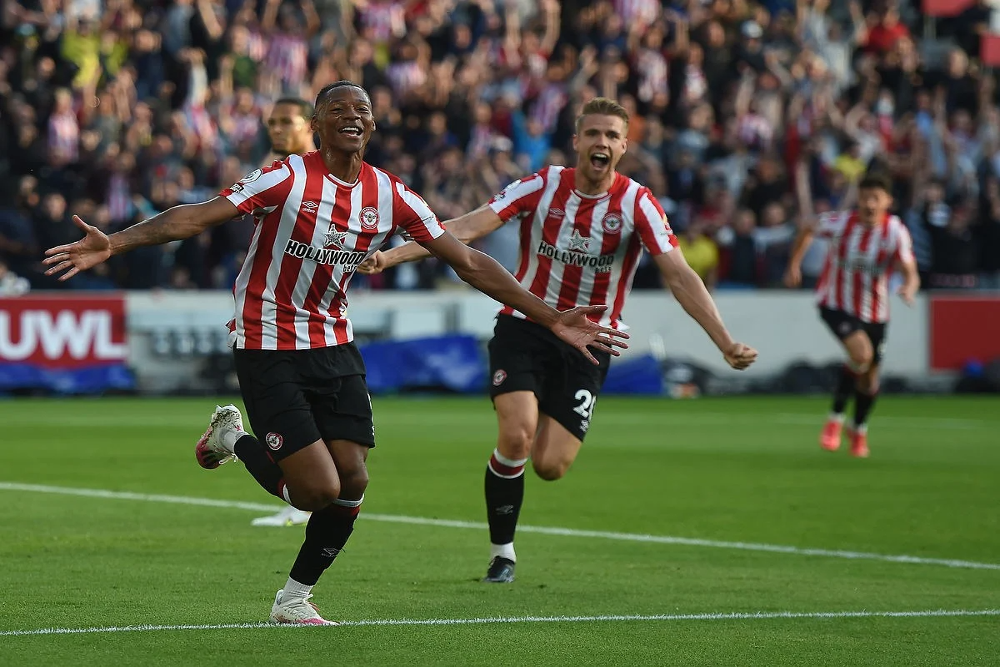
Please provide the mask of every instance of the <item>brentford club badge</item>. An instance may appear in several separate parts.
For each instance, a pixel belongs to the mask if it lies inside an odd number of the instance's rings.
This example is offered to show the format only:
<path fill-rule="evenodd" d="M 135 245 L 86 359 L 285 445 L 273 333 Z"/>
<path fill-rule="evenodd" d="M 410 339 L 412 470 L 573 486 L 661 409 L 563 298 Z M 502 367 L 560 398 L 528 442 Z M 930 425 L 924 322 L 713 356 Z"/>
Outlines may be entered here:
<path fill-rule="evenodd" d="M 265 442 L 269 448 L 274 451 L 278 450 L 282 447 L 283 443 L 283 438 L 280 434 L 273 432 L 269 432 L 265 438 Z"/>
<path fill-rule="evenodd" d="M 366 231 L 373 231 L 377 230 L 379 222 L 379 214 L 377 209 L 373 207 L 364 207 L 361 211 L 359 216 L 362 228 Z"/>
<path fill-rule="evenodd" d="M 501 369 L 496 371 L 493 376 L 492 381 L 493 385 L 498 387 L 504 382 L 507 377 L 507 375 L 505 371 Z"/>
<path fill-rule="evenodd" d="M 615 234 L 619 233 L 622 227 L 622 220 L 621 216 L 615 213 L 607 213 L 602 220 L 602 227 L 605 233 L 611 234 Z"/>

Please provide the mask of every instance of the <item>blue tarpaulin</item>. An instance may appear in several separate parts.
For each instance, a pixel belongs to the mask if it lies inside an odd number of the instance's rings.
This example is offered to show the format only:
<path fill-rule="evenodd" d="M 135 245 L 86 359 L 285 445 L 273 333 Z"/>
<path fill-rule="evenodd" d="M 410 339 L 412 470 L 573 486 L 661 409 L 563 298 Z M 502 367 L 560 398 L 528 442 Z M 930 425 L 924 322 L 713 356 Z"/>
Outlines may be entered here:
<path fill-rule="evenodd" d="M 398 341 L 377 342 L 359 346 L 366 364 L 368 386 L 373 393 L 383 393 L 407 390 L 444 388 L 455 392 L 470 393 L 482 391 L 485 387 L 488 369 L 485 357 L 475 337 L 458 335 Z"/>
<path fill-rule="evenodd" d="M 110 390 L 132 390 L 135 386 L 134 376 L 124 364 L 116 364 L 74 368 L 49 368 L 39 365 L 20 363 L 0 363 L 0 392 L 19 389 L 42 389 L 62 394 L 82 394 L 99 393 Z"/>
<path fill-rule="evenodd" d="M 652 355 L 643 355 L 638 357 L 630 357 L 626 359 L 616 359 L 611 362 L 610 368 L 601 394 L 622 394 L 659 395 L 663 394 L 664 388 L 663 378 L 659 362 Z"/>
<path fill-rule="evenodd" d="M 480 393 L 486 391 L 488 374 L 488 361 L 481 344 L 473 336 L 455 335 L 399 341 L 383 341 L 360 346 L 367 367 L 369 388 L 374 393 L 388 393 L 411 390 L 432 390 L 441 388 L 460 393 Z M 659 395 L 663 393 L 663 381 L 659 364 L 652 356 L 645 355 L 625 360 L 617 359 L 612 362 L 603 390 L 604 394 L 634 394 Z"/>

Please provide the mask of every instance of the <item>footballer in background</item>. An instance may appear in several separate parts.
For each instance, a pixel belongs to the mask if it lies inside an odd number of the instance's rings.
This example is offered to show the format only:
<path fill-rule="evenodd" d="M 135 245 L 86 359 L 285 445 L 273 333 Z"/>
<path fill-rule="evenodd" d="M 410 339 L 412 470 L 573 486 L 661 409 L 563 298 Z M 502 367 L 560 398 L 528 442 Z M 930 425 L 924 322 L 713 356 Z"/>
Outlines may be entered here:
<path fill-rule="evenodd" d="M 297 98 L 282 98 L 275 102 L 267 121 L 267 129 L 271 150 L 265 160 L 265 165 L 284 160 L 290 155 L 300 155 L 316 150 L 314 135 L 311 125 L 313 106 L 307 101 Z M 288 526 L 306 524 L 312 514 L 289 505 L 284 507 L 274 514 L 255 518 L 250 523 L 254 526 Z M 235 338 L 235 319 L 231 323 L 231 338 Z"/>
<path fill-rule="evenodd" d="M 582 107 L 573 141 L 577 156 L 576 167 L 550 166 L 507 186 L 485 205 L 445 225 L 466 244 L 491 233 L 511 220 L 519 220 L 519 258 L 516 277 L 522 286 L 553 307 L 564 308 L 608 304 L 596 322 L 617 330 L 626 328 L 621 315 L 643 250 L 649 252 L 677 301 L 708 334 L 732 369 L 746 370 L 757 358 L 756 350 L 732 338 L 701 278 L 687 264 L 661 207 L 648 188 L 616 171 L 617 164 L 627 149 L 629 114 L 620 104 L 608 98 L 595 98 Z M 516 309 L 505 307 L 496 318 L 495 336 L 489 344 L 491 383 L 490 391 L 498 421 L 498 441 L 485 470 L 484 493 L 490 532 L 490 560 L 484 582 L 513 583 L 516 560 L 514 537 L 524 498 L 524 473 L 529 460 L 538 477 L 552 482 L 564 476 L 576 459 L 594 417 L 596 403 L 608 371 L 611 354 L 594 351 L 597 366 Z M 429 255 L 413 242 L 373 255 L 358 271 L 372 273 Z"/>
<path fill-rule="evenodd" d="M 789 288 L 801 285 L 801 262 L 814 236 L 826 237 L 830 243 L 823 271 L 816 291 L 820 315 L 847 353 L 848 359 L 842 369 L 835 389 L 832 409 L 818 442 L 824 450 L 834 451 L 840 448 L 848 401 L 853 397 L 855 410 L 853 422 L 846 429 L 852 457 L 869 457 L 867 422 L 879 391 L 879 370 L 883 356 L 890 313 L 889 280 L 894 270 L 900 270 L 905 280 L 898 292 L 906 305 L 912 305 L 920 283 L 909 232 L 901 219 L 889 212 L 893 203 L 891 178 L 884 173 L 868 172 L 857 186 L 857 208 L 822 214 L 811 224 L 805 225 L 795 241 L 785 279 Z M 800 207 L 806 220 L 813 219 L 811 197 L 800 191 Z"/>

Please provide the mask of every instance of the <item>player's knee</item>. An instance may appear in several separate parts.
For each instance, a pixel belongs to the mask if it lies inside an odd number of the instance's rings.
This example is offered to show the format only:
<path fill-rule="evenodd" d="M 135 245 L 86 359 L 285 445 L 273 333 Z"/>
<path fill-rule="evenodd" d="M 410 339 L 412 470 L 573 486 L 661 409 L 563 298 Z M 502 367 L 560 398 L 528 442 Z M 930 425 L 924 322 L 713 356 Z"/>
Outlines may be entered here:
<path fill-rule="evenodd" d="M 340 497 L 349 500 L 356 500 L 361 498 L 364 494 L 368 484 L 369 480 L 368 472 L 366 467 L 362 466 L 361 468 L 350 471 L 341 471 L 341 486 Z"/>
<path fill-rule="evenodd" d="M 534 433 L 527 428 L 522 426 L 516 426 L 511 428 L 506 428 L 501 431 L 498 441 L 498 448 L 503 455 L 508 458 L 518 460 L 528 458 L 530 454 L 532 445 L 534 438 Z"/>
<path fill-rule="evenodd" d="M 296 508 L 307 511 L 319 511 L 329 506 L 340 496 L 342 488 L 339 480 L 316 481 L 291 489 L 291 496 Z"/>
<path fill-rule="evenodd" d="M 534 470 L 537 476 L 543 480 L 548 481 L 554 481 L 563 477 L 569 469 L 569 463 L 564 461 L 553 461 L 533 459 L 532 464 Z"/>
<path fill-rule="evenodd" d="M 867 374 L 871 368 L 873 361 L 873 351 L 869 348 L 854 352 L 851 356 L 851 364 L 852 370 L 860 376 Z"/>

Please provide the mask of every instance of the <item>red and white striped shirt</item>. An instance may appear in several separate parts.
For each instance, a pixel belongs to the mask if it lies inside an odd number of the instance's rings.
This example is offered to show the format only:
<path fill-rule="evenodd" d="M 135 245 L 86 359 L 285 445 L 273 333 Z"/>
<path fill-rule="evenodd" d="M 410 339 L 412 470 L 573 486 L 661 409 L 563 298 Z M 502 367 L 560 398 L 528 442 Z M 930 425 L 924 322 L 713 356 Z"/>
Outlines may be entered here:
<path fill-rule="evenodd" d="M 643 247 L 655 256 L 673 250 L 678 244 L 661 207 L 647 188 L 619 173 L 609 191 L 601 195 L 589 196 L 575 190 L 575 168 L 550 166 L 509 186 L 492 198 L 488 204 L 504 221 L 520 216 L 520 249 L 516 278 L 525 289 L 559 310 L 588 305 L 609 305 L 599 321 L 601 325 L 622 328 L 621 315 Z M 501 313 L 525 318 L 510 307 L 503 307 Z"/>
<path fill-rule="evenodd" d="M 881 223 L 870 227 L 862 223 L 857 212 L 832 212 L 820 216 L 817 235 L 831 239 L 829 249 L 817 289 L 819 305 L 855 316 L 863 322 L 883 323 L 889 320 L 889 305 L 888 282 L 896 262 L 913 262 L 912 243 L 908 230 L 897 216 L 887 214 Z"/>
<path fill-rule="evenodd" d="M 59 166 L 69 163 L 74 163 L 78 160 L 79 152 L 79 141 L 80 129 L 76 115 L 71 111 L 54 113 L 50 116 L 48 124 L 48 145 L 50 158 Z"/>
<path fill-rule="evenodd" d="M 389 42 L 394 36 L 398 36 L 399 31 L 405 29 L 405 15 L 406 11 L 404 3 L 392 0 L 381 2 L 371 2 L 357 9 L 360 21 L 361 31 L 365 37 L 378 44 Z"/>
<path fill-rule="evenodd" d="M 294 350 L 329 347 L 349 343 L 353 338 L 352 325 L 346 316 L 348 284 L 357 267 L 401 227 L 418 243 L 433 240 L 446 232 L 426 203 L 395 176 L 364 163 L 356 183 L 350 185 L 331 176 L 319 152 L 291 156 L 268 167 L 251 172 L 237 184 L 220 192 L 244 214 L 254 215 L 255 227 L 246 259 L 234 287 L 236 347 L 243 349 Z"/>
<path fill-rule="evenodd" d="M 284 90 L 294 90 L 304 81 L 308 71 L 308 43 L 306 37 L 300 34 L 278 33 L 271 37 L 266 58 L 266 66 L 268 70 L 278 75 L 284 86 Z"/>

